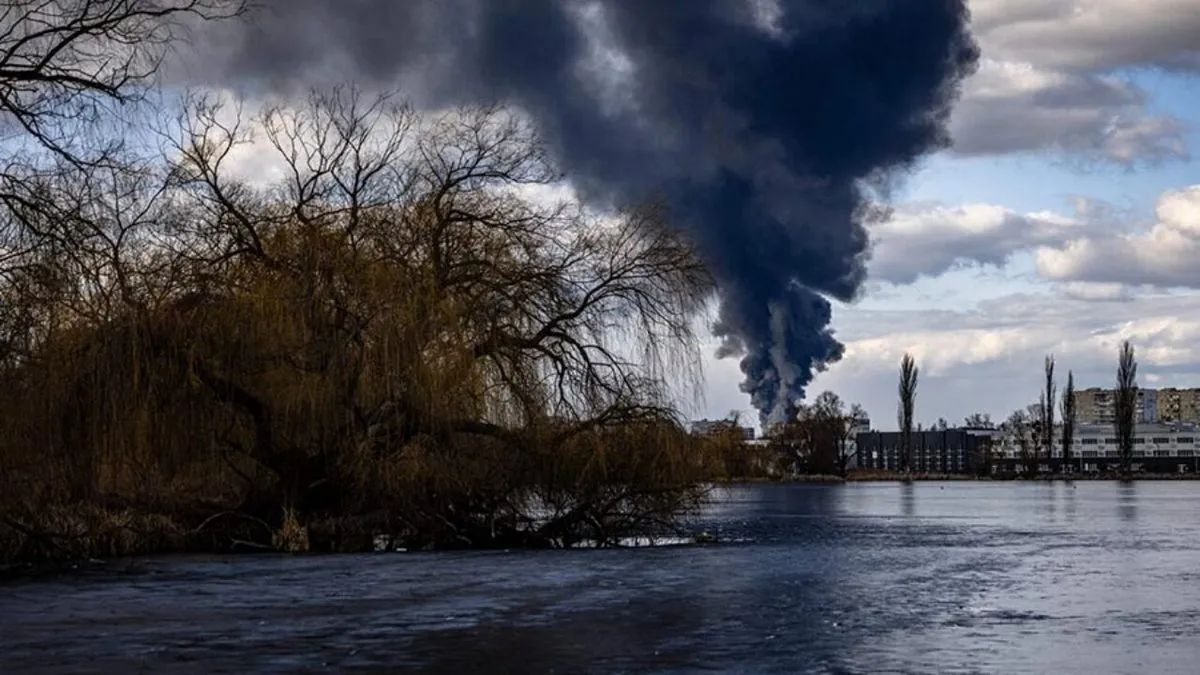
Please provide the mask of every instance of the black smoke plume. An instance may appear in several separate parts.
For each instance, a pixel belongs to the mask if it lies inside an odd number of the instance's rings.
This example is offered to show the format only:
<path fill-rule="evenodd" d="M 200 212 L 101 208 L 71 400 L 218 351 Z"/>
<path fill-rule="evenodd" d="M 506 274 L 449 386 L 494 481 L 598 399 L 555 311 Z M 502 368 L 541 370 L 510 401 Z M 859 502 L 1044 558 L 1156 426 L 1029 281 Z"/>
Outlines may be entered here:
<path fill-rule="evenodd" d="M 868 238 L 862 223 L 872 186 L 885 185 L 922 155 L 946 143 L 945 123 L 960 82 L 977 60 L 963 0 L 330 0 L 268 0 L 262 12 L 228 48 L 228 76 L 269 88 L 292 88 L 319 80 L 364 80 L 408 91 L 423 105 L 506 101 L 530 114 L 583 197 L 598 203 L 630 203 L 651 194 L 664 195 L 678 221 L 692 233 L 719 283 L 721 356 L 742 355 L 743 386 L 766 423 L 791 416 L 814 372 L 841 358 L 843 349 L 830 328 L 830 298 L 852 300 L 863 281 Z"/>

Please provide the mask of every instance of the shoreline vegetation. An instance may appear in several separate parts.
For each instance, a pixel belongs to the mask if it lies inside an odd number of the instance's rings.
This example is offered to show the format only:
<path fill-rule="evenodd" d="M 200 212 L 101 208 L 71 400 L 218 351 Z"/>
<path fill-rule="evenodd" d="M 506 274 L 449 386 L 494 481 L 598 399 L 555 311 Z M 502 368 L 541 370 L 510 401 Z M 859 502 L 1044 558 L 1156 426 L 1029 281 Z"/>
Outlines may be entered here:
<path fill-rule="evenodd" d="M 22 95 L 0 101 L 0 111 L 18 117 L 27 135 L 8 139 L 0 194 L 0 561 L 74 560 L 169 551 L 368 551 L 379 534 L 410 548 L 570 548 L 584 541 L 610 545 L 630 535 L 666 536 L 704 499 L 706 482 L 722 474 L 719 442 L 690 435 L 672 401 L 695 399 L 700 358 L 695 327 L 715 292 L 709 272 L 662 204 L 652 201 L 598 214 L 562 188 L 564 177 L 526 116 L 500 106 L 472 106 L 423 115 L 394 97 L 341 88 L 268 102 L 254 113 L 232 94 L 189 93 L 164 113 L 154 72 L 184 24 L 234 20 L 247 8 L 243 0 L 189 0 L 144 13 L 141 3 L 34 3 L 9 12 L 0 45 L 12 63 L 36 65 L 0 73 L 0 83 Z"/>
<path fill-rule="evenodd" d="M 82 504 L 50 506 L 30 525 L 14 519 L 9 512 L 0 517 L 0 580 L 74 569 L 105 569 L 106 561 L 153 555 L 191 554 L 324 553 L 348 553 L 446 550 L 444 546 L 406 547 L 403 535 L 396 535 L 384 513 L 323 518 L 301 525 L 294 517 L 278 526 L 241 512 L 204 510 L 193 513 L 156 513 L 131 507 L 119 508 Z M 1140 474 L 1129 480 L 1115 474 L 1019 476 L 992 477 L 957 474 L 900 474 L 891 472 L 851 470 L 845 477 L 829 474 L 800 475 L 788 477 L 770 476 L 714 477 L 702 484 L 717 489 L 750 484 L 806 485 L 832 486 L 857 483 L 978 482 L 1084 482 L 1189 481 L 1200 480 L 1196 474 Z M 668 540 L 701 544 L 720 543 L 711 533 L 678 528 L 657 531 Z M 381 536 L 389 543 L 383 550 L 378 546 Z M 622 535 L 636 537 L 644 532 L 629 532 Z M 615 539 L 606 545 L 621 546 Z"/>

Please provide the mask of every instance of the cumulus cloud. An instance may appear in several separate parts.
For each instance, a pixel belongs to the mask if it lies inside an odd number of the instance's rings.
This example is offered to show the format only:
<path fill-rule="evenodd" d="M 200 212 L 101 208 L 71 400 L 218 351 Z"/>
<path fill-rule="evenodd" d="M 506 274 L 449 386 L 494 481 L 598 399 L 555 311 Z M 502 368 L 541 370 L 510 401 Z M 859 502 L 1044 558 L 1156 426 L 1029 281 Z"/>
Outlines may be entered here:
<path fill-rule="evenodd" d="M 1121 74 L 1124 69 L 1149 67 L 1200 73 L 1200 14 L 1193 0 L 1143 0 L 1135 4 L 1122 0 L 972 0 L 973 26 L 985 57 L 977 74 L 966 82 L 964 99 L 954 113 L 951 127 L 958 155 L 1002 154 L 1045 150 L 1129 166 L 1188 157 L 1182 121 L 1149 111 L 1145 93 Z"/>
<path fill-rule="evenodd" d="M 1101 202 L 1077 198 L 1071 215 L 1050 211 L 1022 213 L 996 204 L 978 203 L 951 205 L 936 203 L 913 203 L 898 205 L 887 219 L 870 225 L 872 249 L 869 271 L 872 279 L 905 285 L 924 277 L 936 277 L 954 269 L 975 266 L 1004 267 L 1017 253 L 1033 253 L 1036 272 L 1046 281 L 1059 282 L 1058 290 L 1070 299 L 1095 301 L 1127 299 L 1135 287 L 1200 288 L 1200 184 L 1163 192 L 1157 201 L 1153 219 L 1144 223 L 1130 222 L 1128 216 Z"/>
<path fill-rule="evenodd" d="M 1162 287 L 1179 287 L 1200 288 L 1200 199 L 1200 184 L 1165 192 L 1157 202 L 1155 222 L 1139 231 L 1075 238 L 1061 246 L 1046 246 L 1037 250 L 1036 261 L 1038 272 L 1049 279 L 1064 281 L 1152 285 Z"/>
<path fill-rule="evenodd" d="M 1028 63 L 988 60 L 982 64 L 978 73 L 968 81 L 964 97 L 953 117 L 951 128 L 955 141 L 955 152 L 962 155 L 1001 154 L 1011 152 L 1051 150 L 1107 159 L 1125 165 L 1187 157 L 1182 123 L 1174 118 L 1147 114 L 1145 93 L 1128 82 L 1112 76 L 1068 73 L 1043 69 Z"/>
<path fill-rule="evenodd" d="M 1081 224 L 1073 218 L 1051 212 L 1020 213 L 994 204 L 973 203 L 953 206 L 938 204 L 908 204 L 897 207 L 888 219 L 871 226 L 872 254 L 869 270 L 872 278 L 899 284 L 911 283 L 921 276 L 936 276 L 958 267 L 972 265 L 1003 266 L 1014 253 L 1064 241 L 1073 236 Z"/>
<path fill-rule="evenodd" d="M 974 27 L 985 42 L 986 53 L 992 58 L 1034 62 L 1050 68 L 1068 71 L 1108 71 L 1130 66 L 1150 66 L 1189 71 L 1200 71 L 1200 14 L 1194 0 L 1000 0 L 971 0 Z"/>

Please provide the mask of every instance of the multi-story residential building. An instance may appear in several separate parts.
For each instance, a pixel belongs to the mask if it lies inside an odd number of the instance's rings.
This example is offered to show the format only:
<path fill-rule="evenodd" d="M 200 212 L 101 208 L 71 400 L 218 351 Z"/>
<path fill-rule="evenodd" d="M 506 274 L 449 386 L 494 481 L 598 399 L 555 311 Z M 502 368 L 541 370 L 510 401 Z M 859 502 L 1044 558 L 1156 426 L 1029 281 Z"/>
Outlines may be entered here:
<path fill-rule="evenodd" d="M 1160 421 L 1169 422 L 1181 422 L 1200 423 L 1200 388 L 1164 388 L 1158 390 L 1158 412 Z"/>
<path fill-rule="evenodd" d="M 1115 393 L 1113 389 L 1089 388 L 1075 391 L 1076 421 L 1082 424 L 1113 424 L 1115 420 Z M 1142 423 L 1151 423 L 1159 421 L 1159 393 L 1156 389 L 1138 388 L 1137 393 L 1135 420 Z"/>
<path fill-rule="evenodd" d="M 998 472 L 1009 471 L 1032 472 L 1028 462 L 1037 461 L 1037 472 L 1045 473 L 1063 471 L 1095 473 L 1118 470 L 1120 463 L 1120 454 L 1114 427 L 1110 424 L 1078 424 L 1075 430 L 1069 466 L 1063 467 L 1061 444 L 1058 440 L 1060 429 L 1056 429 L 1055 440 L 1049 457 L 1038 447 L 1036 459 L 1023 455 L 1021 445 L 1010 435 L 1002 436 L 996 445 L 995 466 Z M 1195 423 L 1145 423 L 1136 425 L 1132 458 L 1132 470 L 1157 473 L 1191 473 L 1200 469 L 1200 429 Z M 1025 448 L 1025 453 L 1031 455 L 1033 448 Z"/>

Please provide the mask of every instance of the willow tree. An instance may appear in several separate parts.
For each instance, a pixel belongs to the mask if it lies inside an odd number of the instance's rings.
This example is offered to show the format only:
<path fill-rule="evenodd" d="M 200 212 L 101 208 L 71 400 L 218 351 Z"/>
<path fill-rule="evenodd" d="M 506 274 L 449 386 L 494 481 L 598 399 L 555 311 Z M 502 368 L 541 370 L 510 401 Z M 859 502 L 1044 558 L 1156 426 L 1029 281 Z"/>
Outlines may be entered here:
<path fill-rule="evenodd" d="M 901 470 L 907 473 L 911 471 L 912 461 L 912 435 L 914 419 L 914 410 L 919 371 L 914 359 L 910 354 L 905 353 L 901 359 L 898 392 L 899 401 L 898 408 L 898 420 L 900 428 L 900 458 Z"/>
<path fill-rule="evenodd" d="M 1138 393 L 1136 382 L 1137 364 L 1134 350 L 1129 341 L 1122 342 L 1119 352 L 1116 385 L 1114 392 L 1114 427 L 1120 455 L 1120 468 L 1122 476 L 1128 477 L 1132 470 L 1132 455 L 1135 438 L 1137 397 Z"/>
<path fill-rule="evenodd" d="M 564 544 L 583 538 L 606 542 L 627 531 L 660 528 L 700 496 L 703 472 L 671 405 L 677 386 L 694 385 L 699 352 L 691 326 L 711 291 L 710 279 L 685 238 L 653 203 L 599 215 L 570 200 L 549 201 L 536 196 L 561 178 L 523 118 L 503 108 L 463 109 L 427 120 L 385 98 L 365 100 L 353 91 L 315 94 L 299 106 L 269 107 L 245 122 L 207 99 L 192 101 L 178 126 L 171 165 L 125 187 L 136 210 L 79 208 L 80 218 L 103 232 L 129 227 L 116 265 L 97 257 L 104 292 L 87 292 L 88 305 L 106 309 L 67 336 L 45 338 L 35 353 L 68 353 L 19 372 L 30 381 L 54 382 L 37 399 L 48 415 L 29 415 L 29 437 L 58 452 L 86 457 L 109 473 L 66 480 L 94 494 L 113 492 L 152 501 L 202 499 L 275 523 L 283 512 L 310 524 L 347 514 L 383 514 L 390 528 L 425 543 L 471 545 L 507 543 Z M 230 159 L 252 131 L 280 169 L 281 181 L 263 186 L 241 179 Z M 86 193 L 80 205 L 105 203 Z"/>
<path fill-rule="evenodd" d="M 205 98 L 187 101 L 179 124 L 159 130 L 170 146 L 165 157 L 153 155 L 107 112 L 118 105 L 127 113 L 150 91 L 161 59 L 187 22 L 234 16 L 244 8 L 240 0 L 70 0 L 11 4 L 0 18 L 0 107 L 14 127 L 0 183 L 0 495 L 1 522 L 18 524 L 64 505 L 137 507 L 210 524 L 208 516 L 235 512 L 276 527 L 288 517 L 315 531 L 344 516 L 374 518 L 371 526 L 434 545 L 569 544 L 583 538 L 609 543 L 625 532 L 660 529 L 699 498 L 707 471 L 669 402 L 695 382 L 699 358 L 692 326 L 712 290 L 709 276 L 663 208 L 651 203 L 595 214 L 572 198 L 549 200 L 562 178 L 523 117 L 502 108 L 470 108 L 424 119 L 400 104 L 341 91 L 265 109 L 249 120 Z M 245 149 L 272 156 L 279 180 L 263 184 L 238 173 L 237 156 Z"/>

